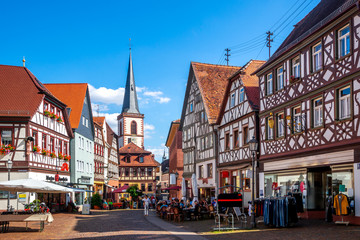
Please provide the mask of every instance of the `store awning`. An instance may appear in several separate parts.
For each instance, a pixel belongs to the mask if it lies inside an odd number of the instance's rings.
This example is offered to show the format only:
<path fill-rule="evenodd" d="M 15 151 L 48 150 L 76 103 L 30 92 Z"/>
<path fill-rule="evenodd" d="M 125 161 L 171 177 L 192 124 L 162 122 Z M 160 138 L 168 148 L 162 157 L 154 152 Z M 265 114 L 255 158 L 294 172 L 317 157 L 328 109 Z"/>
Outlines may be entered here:
<path fill-rule="evenodd" d="M 20 179 L 16 180 L 6 181 L 1 181 L 0 184 L 0 190 L 5 191 L 11 191 L 20 192 L 18 191 L 27 192 L 48 193 L 65 193 L 72 192 L 74 191 L 70 188 L 66 187 L 56 184 L 38 180 L 32 179 Z"/>
<path fill-rule="evenodd" d="M 125 185 L 113 191 L 113 193 L 122 193 L 126 192 L 126 190 L 130 187 L 127 185 Z"/>

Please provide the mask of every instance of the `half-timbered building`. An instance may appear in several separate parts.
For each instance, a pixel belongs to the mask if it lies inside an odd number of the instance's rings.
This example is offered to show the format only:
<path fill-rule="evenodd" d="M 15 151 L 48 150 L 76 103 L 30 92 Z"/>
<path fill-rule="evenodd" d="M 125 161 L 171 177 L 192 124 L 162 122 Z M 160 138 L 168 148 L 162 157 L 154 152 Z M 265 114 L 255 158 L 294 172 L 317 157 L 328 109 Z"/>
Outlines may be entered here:
<path fill-rule="evenodd" d="M 69 117 L 72 129 L 75 137 L 70 141 L 70 150 L 72 158 L 70 166 L 71 172 L 71 185 L 87 190 L 86 192 L 79 192 L 75 194 L 76 199 L 75 200 L 77 204 L 82 205 L 84 202 L 85 198 L 90 198 L 94 182 L 94 133 L 94 127 L 91 104 L 88 84 L 84 83 L 65 83 L 61 84 L 43 84 L 49 89 L 51 93 L 66 104 L 69 108 Z"/>
<path fill-rule="evenodd" d="M 340 193 L 348 195 L 351 204 L 354 203 L 353 214 L 360 217 L 360 184 L 358 180 L 360 176 L 360 126 L 360 56 L 360 15 L 358 1 L 350 0 L 323 0 L 303 19 L 295 25 L 293 30 L 265 65 L 256 71 L 260 82 L 260 153 L 260 194 L 265 196 L 284 195 L 290 192 L 300 195 L 308 217 L 315 212 L 324 211 L 327 197 Z"/>
<path fill-rule="evenodd" d="M 93 117 L 94 123 L 94 129 L 95 133 L 94 138 L 94 192 L 99 193 L 103 197 L 105 180 L 105 175 L 104 171 L 105 167 L 104 155 L 105 143 L 103 132 L 103 126 L 105 119 L 105 117 Z"/>
<path fill-rule="evenodd" d="M 118 137 L 105 120 L 104 123 L 104 127 L 106 130 L 106 136 L 105 140 L 106 143 L 105 156 L 107 159 L 105 160 L 107 168 L 106 174 L 107 194 L 107 198 L 111 198 L 112 197 L 111 192 L 115 189 L 119 187 L 119 171 L 118 142 Z"/>
<path fill-rule="evenodd" d="M 150 152 L 139 147 L 134 143 L 132 142 L 119 149 L 119 187 L 123 187 L 125 185 L 131 186 L 134 185 L 138 185 L 138 187 L 143 193 L 148 195 L 155 196 L 156 186 L 156 170 L 159 166 L 159 163 L 154 159 L 154 155 Z"/>
<path fill-rule="evenodd" d="M 7 162 L 11 161 L 13 165 L 10 171 L 10 178 L 11 180 L 28 178 L 60 183 L 65 185 L 70 182 L 69 161 L 70 157 L 69 142 L 73 135 L 68 117 L 68 112 L 65 104 L 57 98 L 25 67 L 10 66 L 0 65 L 0 84 L 4 86 L 0 103 L 0 138 L 1 142 L 0 157 L 0 181 L 8 180 Z M 0 209 L 6 209 L 7 192 L 0 191 Z M 65 205 L 65 194 L 52 196 L 51 199 Z M 16 195 L 11 193 L 11 200 L 10 204 L 14 207 L 16 206 Z M 35 199 L 35 194 L 27 194 L 27 200 L 32 201 Z M 24 205 L 19 205 L 20 210 Z"/>
<path fill-rule="evenodd" d="M 182 146 L 184 163 L 184 169 L 183 176 L 186 180 L 187 186 L 190 187 L 189 181 L 193 173 L 196 174 L 199 192 L 198 194 L 193 194 L 199 197 L 214 197 L 216 184 L 215 182 L 216 166 L 216 144 L 214 127 L 220 110 L 220 106 L 224 95 L 228 78 L 241 68 L 237 67 L 191 62 L 188 80 L 185 95 L 180 124 L 180 129 L 183 133 L 182 142 Z"/>
<path fill-rule="evenodd" d="M 244 205 L 247 206 L 247 202 L 251 199 L 251 184 L 252 178 L 249 173 L 251 170 L 251 154 L 249 150 L 248 142 L 254 136 L 258 138 L 258 122 L 259 100 L 259 85 L 258 78 L 250 75 L 258 68 L 266 62 L 263 61 L 251 60 L 231 77 L 229 79 L 219 115 L 218 120 L 219 157 L 218 162 L 218 167 L 219 177 L 218 186 L 222 188 L 220 192 L 238 192 L 240 187 L 244 193 Z"/>

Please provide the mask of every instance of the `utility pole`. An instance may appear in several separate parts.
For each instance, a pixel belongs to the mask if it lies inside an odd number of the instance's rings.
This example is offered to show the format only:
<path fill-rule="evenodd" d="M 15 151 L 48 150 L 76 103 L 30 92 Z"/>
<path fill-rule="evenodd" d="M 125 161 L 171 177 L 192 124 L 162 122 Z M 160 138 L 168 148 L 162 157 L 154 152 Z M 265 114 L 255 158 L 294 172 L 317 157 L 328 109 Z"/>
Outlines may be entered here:
<path fill-rule="evenodd" d="M 228 48 L 226 48 L 225 51 L 226 51 L 225 56 L 226 56 L 225 60 L 227 63 L 227 67 L 229 64 L 229 56 L 230 56 L 232 55 L 228 53 L 232 50 Z"/>
<path fill-rule="evenodd" d="M 273 34 L 273 33 L 269 31 L 265 33 L 267 34 L 266 42 L 267 40 L 267 46 L 269 49 L 269 59 L 271 55 L 271 50 L 270 52 L 271 46 L 271 42 L 273 42 L 273 38 L 272 40 L 271 37 Z"/>

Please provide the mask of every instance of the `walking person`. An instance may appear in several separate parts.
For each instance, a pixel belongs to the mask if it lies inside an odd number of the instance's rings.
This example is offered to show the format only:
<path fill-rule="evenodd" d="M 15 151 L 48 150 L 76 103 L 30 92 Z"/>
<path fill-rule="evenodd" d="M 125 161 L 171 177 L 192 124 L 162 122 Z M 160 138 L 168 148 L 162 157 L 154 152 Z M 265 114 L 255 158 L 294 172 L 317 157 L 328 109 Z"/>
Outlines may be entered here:
<path fill-rule="evenodd" d="M 147 195 L 144 196 L 146 197 L 142 200 L 144 204 L 144 216 L 148 216 L 149 210 L 150 200 Z"/>

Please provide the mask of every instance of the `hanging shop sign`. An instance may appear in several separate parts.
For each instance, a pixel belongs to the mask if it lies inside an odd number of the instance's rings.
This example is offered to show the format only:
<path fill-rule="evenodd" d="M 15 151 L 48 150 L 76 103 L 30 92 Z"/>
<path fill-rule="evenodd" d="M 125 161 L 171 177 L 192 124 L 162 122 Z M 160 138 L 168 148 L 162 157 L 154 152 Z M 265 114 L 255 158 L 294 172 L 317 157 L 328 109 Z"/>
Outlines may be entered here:
<path fill-rule="evenodd" d="M 78 182 L 81 183 L 90 184 L 91 177 L 85 176 L 81 176 L 81 178 L 78 178 Z"/>

